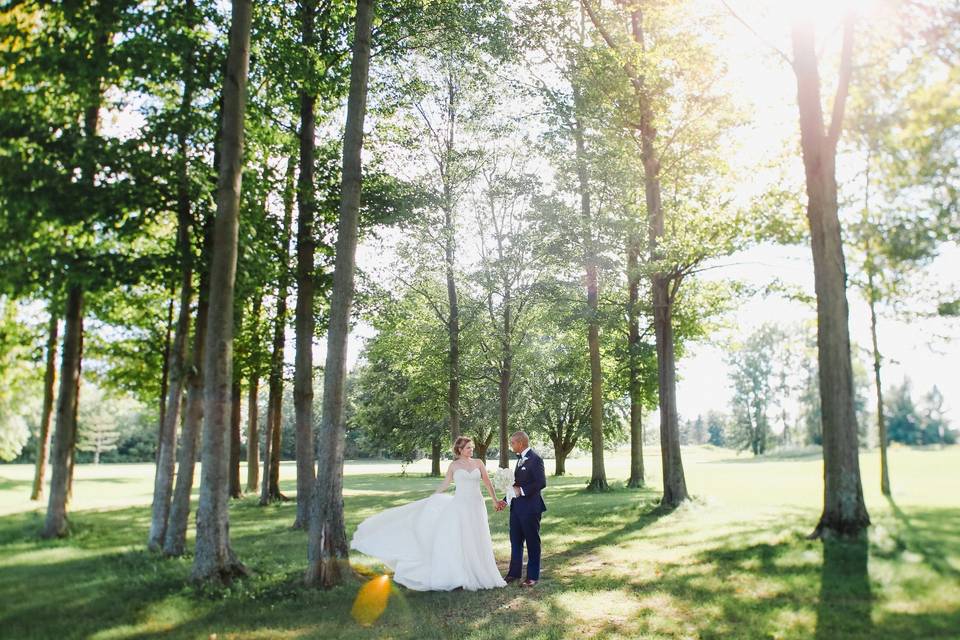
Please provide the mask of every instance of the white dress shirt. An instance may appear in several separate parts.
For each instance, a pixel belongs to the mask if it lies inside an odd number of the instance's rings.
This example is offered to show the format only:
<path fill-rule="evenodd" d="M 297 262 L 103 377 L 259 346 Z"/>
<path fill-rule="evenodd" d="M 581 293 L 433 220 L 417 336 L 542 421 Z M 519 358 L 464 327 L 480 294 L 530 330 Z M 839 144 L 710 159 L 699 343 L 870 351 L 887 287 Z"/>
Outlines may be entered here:
<path fill-rule="evenodd" d="M 521 452 L 520 457 L 519 465 L 522 466 L 526 459 L 527 455 L 532 448 L 528 446 Z M 522 488 L 518 487 L 520 496 L 526 496 Z"/>

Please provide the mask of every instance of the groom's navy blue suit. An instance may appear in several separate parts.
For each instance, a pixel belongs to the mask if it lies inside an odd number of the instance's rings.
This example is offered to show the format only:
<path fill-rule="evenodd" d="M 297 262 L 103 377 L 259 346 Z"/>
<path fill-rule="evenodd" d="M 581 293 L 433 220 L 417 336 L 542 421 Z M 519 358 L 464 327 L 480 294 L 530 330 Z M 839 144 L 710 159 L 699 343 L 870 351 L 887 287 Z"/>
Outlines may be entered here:
<path fill-rule="evenodd" d="M 546 477 L 543 459 L 533 449 L 526 451 L 526 460 L 518 460 L 514 473 L 514 484 L 522 490 L 522 494 L 511 500 L 510 517 L 511 559 L 507 577 L 521 578 L 521 573 L 524 543 L 526 545 L 528 557 L 527 570 L 527 579 L 539 581 L 541 553 L 541 546 L 539 534 L 541 515 L 547 509 L 540 492 L 546 487 Z"/>

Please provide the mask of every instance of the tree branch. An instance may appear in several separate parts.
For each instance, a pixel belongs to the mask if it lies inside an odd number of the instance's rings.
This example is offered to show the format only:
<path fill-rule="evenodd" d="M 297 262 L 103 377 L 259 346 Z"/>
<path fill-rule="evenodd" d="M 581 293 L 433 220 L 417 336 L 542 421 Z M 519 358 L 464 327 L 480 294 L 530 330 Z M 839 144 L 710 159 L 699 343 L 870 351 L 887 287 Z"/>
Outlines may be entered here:
<path fill-rule="evenodd" d="M 840 136 L 844 114 L 852 73 L 852 54 L 855 14 L 851 11 L 845 16 L 840 66 L 838 82 L 827 140 L 831 149 L 835 151 Z"/>

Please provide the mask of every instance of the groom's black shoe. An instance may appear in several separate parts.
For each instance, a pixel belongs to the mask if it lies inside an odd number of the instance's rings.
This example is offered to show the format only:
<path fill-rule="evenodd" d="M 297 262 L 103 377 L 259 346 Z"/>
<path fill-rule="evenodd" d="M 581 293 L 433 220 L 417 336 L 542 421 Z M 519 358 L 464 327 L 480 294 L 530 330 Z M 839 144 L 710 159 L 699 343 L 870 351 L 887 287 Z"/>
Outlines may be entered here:
<path fill-rule="evenodd" d="M 522 582 L 521 582 L 520 586 L 523 587 L 533 587 L 537 584 L 538 580 L 533 580 L 528 578 Z"/>
<path fill-rule="evenodd" d="M 509 576 L 509 575 L 504 577 L 504 581 L 509 584 L 516 581 L 520 580 L 520 578 L 516 576 Z"/>

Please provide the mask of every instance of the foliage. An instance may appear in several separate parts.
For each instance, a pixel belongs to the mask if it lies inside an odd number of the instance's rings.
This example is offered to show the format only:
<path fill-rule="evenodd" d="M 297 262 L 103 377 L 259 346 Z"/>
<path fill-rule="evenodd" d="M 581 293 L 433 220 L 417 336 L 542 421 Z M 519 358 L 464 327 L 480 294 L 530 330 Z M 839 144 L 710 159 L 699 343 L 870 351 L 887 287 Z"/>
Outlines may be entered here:
<path fill-rule="evenodd" d="M 888 390 L 885 406 L 885 411 L 887 418 L 887 433 L 889 440 L 909 445 L 952 444 L 957 441 L 957 432 L 950 425 L 944 414 L 944 399 L 936 385 L 923 397 L 923 405 L 918 408 L 913 400 L 910 379 L 905 379 L 901 384 Z"/>

